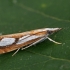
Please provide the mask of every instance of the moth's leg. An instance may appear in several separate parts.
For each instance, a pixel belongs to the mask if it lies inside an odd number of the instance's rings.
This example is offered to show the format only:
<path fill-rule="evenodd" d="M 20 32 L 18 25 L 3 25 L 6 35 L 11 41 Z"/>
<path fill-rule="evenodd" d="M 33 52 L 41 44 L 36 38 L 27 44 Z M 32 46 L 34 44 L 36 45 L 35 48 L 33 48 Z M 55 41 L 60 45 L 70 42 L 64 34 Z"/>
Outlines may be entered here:
<path fill-rule="evenodd" d="M 34 45 L 40 42 L 45 40 L 46 38 L 47 37 L 42 37 L 42 38 L 38 40 L 27 46 L 23 48 L 20 49 L 23 50 L 32 46 L 33 45 Z"/>
<path fill-rule="evenodd" d="M 57 44 L 62 44 L 60 43 L 55 41 L 48 37 L 46 38 L 53 42 Z"/>
<path fill-rule="evenodd" d="M 2 34 L 3 33 L 0 33 L 0 37 Z"/>
<path fill-rule="evenodd" d="M 17 49 L 13 55 L 11 56 L 14 56 L 20 49 L 21 48 Z"/>

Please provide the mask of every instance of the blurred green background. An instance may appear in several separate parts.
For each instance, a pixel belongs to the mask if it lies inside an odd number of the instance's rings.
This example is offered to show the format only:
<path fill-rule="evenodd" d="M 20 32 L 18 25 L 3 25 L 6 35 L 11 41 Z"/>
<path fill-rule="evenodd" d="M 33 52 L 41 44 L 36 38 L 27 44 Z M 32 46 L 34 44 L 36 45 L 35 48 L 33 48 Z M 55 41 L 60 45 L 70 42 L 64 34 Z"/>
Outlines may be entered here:
<path fill-rule="evenodd" d="M 23 51 L 20 50 L 14 57 L 10 56 L 16 51 L 11 52 L 6 54 L 0 55 L 0 70 L 70 70 L 70 0 L 0 0 L 0 33 L 4 34 L 8 34 L 22 32 L 31 30 L 41 28 L 46 28 L 44 27 L 51 28 L 58 27 L 62 28 L 62 30 L 58 32 L 58 33 L 51 36 L 52 39 L 54 40 L 62 43 L 61 45 L 57 45 L 53 43 L 48 40 L 46 40 L 43 42 L 29 48 Z"/>

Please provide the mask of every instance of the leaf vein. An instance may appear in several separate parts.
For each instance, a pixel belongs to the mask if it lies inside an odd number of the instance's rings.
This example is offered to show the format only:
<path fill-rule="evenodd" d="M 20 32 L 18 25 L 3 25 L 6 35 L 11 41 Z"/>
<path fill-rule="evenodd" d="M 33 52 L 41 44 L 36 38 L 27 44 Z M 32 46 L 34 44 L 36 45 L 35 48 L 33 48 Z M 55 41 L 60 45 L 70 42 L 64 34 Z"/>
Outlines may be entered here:
<path fill-rule="evenodd" d="M 53 19 L 60 21 L 70 22 L 70 20 L 61 19 L 53 16 L 48 15 L 44 13 L 37 10 L 35 10 L 22 4 L 20 3 L 18 4 L 17 5 L 24 9 L 28 10 L 28 11 L 37 13 L 45 17 L 47 17 Z"/>

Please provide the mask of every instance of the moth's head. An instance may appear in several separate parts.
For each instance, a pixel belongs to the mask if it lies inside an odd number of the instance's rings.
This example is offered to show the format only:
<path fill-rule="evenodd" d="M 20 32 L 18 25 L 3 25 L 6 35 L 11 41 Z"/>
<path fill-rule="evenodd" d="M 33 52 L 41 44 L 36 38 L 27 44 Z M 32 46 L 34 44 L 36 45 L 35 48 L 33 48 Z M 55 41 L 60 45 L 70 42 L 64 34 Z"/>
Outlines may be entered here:
<path fill-rule="evenodd" d="M 48 34 L 50 35 L 62 29 L 60 28 L 46 28 Z"/>

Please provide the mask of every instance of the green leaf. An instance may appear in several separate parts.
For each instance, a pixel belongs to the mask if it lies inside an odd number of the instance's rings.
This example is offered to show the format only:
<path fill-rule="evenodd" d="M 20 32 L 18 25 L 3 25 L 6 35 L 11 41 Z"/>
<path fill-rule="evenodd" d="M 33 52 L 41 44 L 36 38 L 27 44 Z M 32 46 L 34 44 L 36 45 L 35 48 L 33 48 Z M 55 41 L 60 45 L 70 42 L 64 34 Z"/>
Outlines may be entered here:
<path fill-rule="evenodd" d="M 51 36 L 52 39 L 54 40 L 62 43 L 63 44 L 59 45 L 53 43 L 48 40 L 46 40 L 43 42 L 29 48 L 23 51 L 20 50 L 16 55 L 12 57 L 12 54 L 16 51 L 11 52 L 6 54 L 0 55 L 0 70 L 70 70 L 70 0 L 0 0 L 0 33 L 7 34 L 22 32 L 31 30 L 41 28 L 46 28 L 44 27 L 51 28 L 55 28 L 53 27 L 57 28 L 56 27 L 62 28 L 62 30 L 58 32 L 58 33 Z"/>

